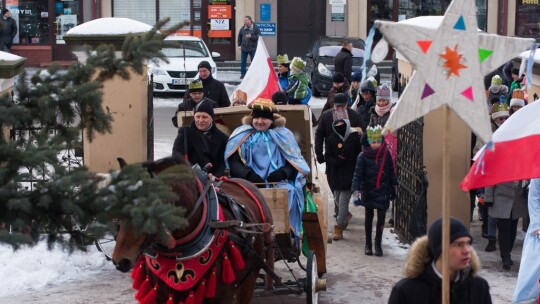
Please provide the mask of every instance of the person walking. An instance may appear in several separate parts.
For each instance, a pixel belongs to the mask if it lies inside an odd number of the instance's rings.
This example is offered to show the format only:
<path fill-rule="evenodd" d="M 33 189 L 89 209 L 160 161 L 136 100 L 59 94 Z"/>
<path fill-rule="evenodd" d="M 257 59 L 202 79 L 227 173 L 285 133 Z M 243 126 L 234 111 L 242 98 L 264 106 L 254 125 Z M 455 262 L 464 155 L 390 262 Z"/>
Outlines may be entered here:
<path fill-rule="evenodd" d="M 375 209 L 377 212 L 377 217 L 375 243 L 375 256 L 383 256 L 382 243 L 382 237 L 385 224 L 385 216 L 390 204 L 390 200 L 394 200 L 396 196 L 397 180 L 390 154 L 384 143 L 382 133 L 382 128 L 379 124 L 377 127 L 367 127 L 367 140 L 370 145 L 362 147 L 362 152 L 357 159 L 352 184 L 353 197 L 355 205 L 361 205 L 365 207 L 365 236 L 366 240 L 364 253 L 369 256 L 373 255 L 372 238 L 372 230 L 373 220 Z"/>
<path fill-rule="evenodd" d="M 16 21 L 11 17 L 11 13 L 8 9 L 4 8 L 1 12 L 2 12 L 2 17 L 0 21 L 1 22 L 0 27 L 1 27 L 0 32 L 0 39 L 2 46 L 1 51 L 7 52 L 11 53 L 11 48 L 14 38 L 17 33 L 18 29 L 17 28 Z"/>
<path fill-rule="evenodd" d="M 217 105 L 217 107 L 229 107 L 231 104 L 227 91 L 224 84 L 220 81 L 214 78 L 212 74 L 212 67 L 208 61 L 201 61 L 198 65 L 198 72 L 199 76 L 198 80 L 202 81 L 204 97 L 213 100 Z M 191 97 L 190 94 L 190 90 L 189 85 L 184 95 L 184 100 Z"/>
<path fill-rule="evenodd" d="M 348 93 L 350 87 L 349 83 L 346 79 L 343 74 L 338 72 L 333 75 L 332 83 L 332 87 L 329 91 L 327 96 L 327 100 L 323 108 L 321 113 L 323 113 L 327 110 L 333 108 L 334 102 L 334 98 L 336 94 L 341 93 L 345 94 L 347 101 L 347 105 L 350 104 Z"/>
<path fill-rule="evenodd" d="M 342 73 L 347 80 L 350 85 L 351 81 L 353 62 L 353 56 L 352 54 L 353 46 L 352 42 L 348 40 L 344 40 L 342 43 L 342 47 L 340 51 L 335 55 L 334 61 L 335 73 Z"/>
<path fill-rule="evenodd" d="M 241 50 L 241 74 L 240 79 L 243 79 L 246 73 L 247 57 L 250 56 L 252 62 L 254 57 L 257 46 L 259 35 L 260 37 L 260 30 L 258 26 L 254 23 L 251 16 L 244 16 L 244 25 L 239 31 L 237 40 L 238 46 Z"/>
<path fill-rule="evenodd" d="M 371 118 L 371 110 L 376 104 L 376 98 L 377 88 L 371 80 L 368 79 L 361 83 L 360 89 L 361 93 L 361 97 L 363 101 L 357 109 L 357 111 L 361 117 L 362 121 L 362 127 L 365 134 L 366 132 L 365 128 L 369 125 Z"/>
<path fill-rule="evenodd" d="M 442 259 L 442 219 L 440 218 L 431 223 L 427 236 L 419 237 L 411 246 L 404 270 L 404 277 L 394 285 L 387 304 L 433 304 L 442 302 L 442 274 L 443 270 Z M 448 273 L 450 284 L 450 303 L 469 304 L 492 304 L 488 281 L 478 275 L 481 268 L 479 259 L 472 245 L 473 238 L 463 223 L 454 217 L 450 217 L 450 242 L 448 247 Z"/>

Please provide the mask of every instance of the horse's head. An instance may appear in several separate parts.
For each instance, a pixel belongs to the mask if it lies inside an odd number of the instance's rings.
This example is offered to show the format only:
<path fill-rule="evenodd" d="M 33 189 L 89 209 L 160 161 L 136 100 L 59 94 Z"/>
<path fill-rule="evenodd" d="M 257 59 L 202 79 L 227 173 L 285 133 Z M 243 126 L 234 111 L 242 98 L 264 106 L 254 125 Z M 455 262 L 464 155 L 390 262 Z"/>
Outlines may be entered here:
<path fill-rule="evenodd" d="M 169 244 L 163 244 L 157 240 L 155 235 L 150 235 L 142 232 L 137 232 L 139 227 L 134 227 L 130 220 L 123 219 L 119 219 L 119 226 L 118 233 L 116 237 L 116 244 L 112 254 L 112 260 L 117 269 L 123 272 L 129 271 L 135 264 L 137 259 L 141 253 L 155 243 L 169 247 L 170 243 L 174 243 L 174 239 L 181 238 L 184 233 L 190 232 L 189 227 L 176 230 L 171 232 Z M 179 198 L 175 204 L 179 207 L 180 203 L 189 212 L 197 198 L 196 183 L 190 166 L 184 162 L 179 163 L 171 158 L 167 158 L 155 161 L 149 161 L 142 164 L 148 171 L 151 176 L 155 176 L 171 167 L 175 165 L 183 165 L 184 170 L 188 173 L 186 178 L 179 175 L 178 180 L 170 185 L 174 192 L 177 193 Z M 118 159 L 121 169 L 128 164 L 122 159 Z"/>

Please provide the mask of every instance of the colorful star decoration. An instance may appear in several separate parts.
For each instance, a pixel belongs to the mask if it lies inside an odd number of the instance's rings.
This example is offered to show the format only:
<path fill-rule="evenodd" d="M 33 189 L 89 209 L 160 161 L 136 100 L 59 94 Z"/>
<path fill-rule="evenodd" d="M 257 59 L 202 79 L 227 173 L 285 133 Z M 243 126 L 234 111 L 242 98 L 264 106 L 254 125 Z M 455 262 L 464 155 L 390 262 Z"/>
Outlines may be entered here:
<path fill-rule="evenodd" d="M 400 98 L 385 127 L 385 131 L 393 131 L 417 119 L 446 103 L 484 142 L 488 142 L 491 136 L 491 130 L 483 78 L 489 73 L 531 47 L 535 39 L 509 37 L 479 32 L 477 28 L 476 9 L 474 0 L 453 0 L 448 8 L 439 26 L 435 24 L 436 17 L 420 17 L 414 19 L 425 18 L 432 22 L 417 23 L 412 19 L 399 22 L 376 21 L 375 25 L 383 34 L 386 40 L 396 48 L 413 66 L 415 70 L 409 82 Z"/>

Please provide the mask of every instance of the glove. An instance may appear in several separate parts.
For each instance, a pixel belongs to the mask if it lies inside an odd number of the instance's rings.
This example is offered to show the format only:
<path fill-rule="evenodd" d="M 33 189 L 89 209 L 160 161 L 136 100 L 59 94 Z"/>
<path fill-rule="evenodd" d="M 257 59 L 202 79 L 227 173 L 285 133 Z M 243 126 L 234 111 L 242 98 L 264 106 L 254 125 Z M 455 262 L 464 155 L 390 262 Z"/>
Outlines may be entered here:
<path fill-rule="evenodd" d="M 282 168 L 280 168 L 268 175 L 267 180 L 269 182 L 279 182 L 288 178 L 286 174 Z"/>
<path fill-rule="evenodd" d="M 390 196 L 390 200 L 394 201 L 395 200 L 397 196 L 397 192 L 396 187 L 392 187 L 391 190 Z"/>
<path fill-rule="evenodd" d="M 353 204 L 358 207 L 362 205 L 361 196 L 361 195 L 360 191 L 357 191 L 353 192 Z"/>
<path fill-rule="evenodd" d="M 264 180 L 257 174 L 253 171 L 251 169 L 246 176 L 246 179 L 251 182 L 254 183 L 264 183 Z"/>
<path fill-rule="evenodd" d="M 321 155 L 317 155 L 317 161 L 320 165 L 321 164 L 325 162 L 325 158 L 324 155 L 320 154 Z"/>

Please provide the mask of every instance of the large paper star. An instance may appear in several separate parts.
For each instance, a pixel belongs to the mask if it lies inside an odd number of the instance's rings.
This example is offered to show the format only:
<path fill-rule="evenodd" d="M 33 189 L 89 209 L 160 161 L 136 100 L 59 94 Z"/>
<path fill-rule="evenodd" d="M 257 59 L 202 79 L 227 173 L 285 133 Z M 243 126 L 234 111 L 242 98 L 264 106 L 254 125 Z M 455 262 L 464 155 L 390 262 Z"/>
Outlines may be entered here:
<path fill-rule="evenodd" d="M 485 142 L 489 141 L 491 133 L 483 77 L 527 49 L 534 43 L 534 39 L 507 37 L 479 32 L 477 28 L 476 9 L 474 0 L 453 0 L 448 8 L 439 26 L 435 27 L 431 24 L 415 25 L 407 20 L 397 23 L 377 20 L 375 24 L 387 39 L 416 69 L 411 78 L 384 129 L 391 131 L 395 130 L 439 107 L 446 104 Z"/>

